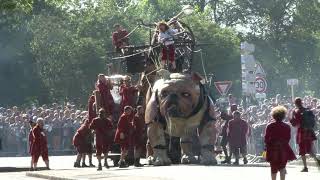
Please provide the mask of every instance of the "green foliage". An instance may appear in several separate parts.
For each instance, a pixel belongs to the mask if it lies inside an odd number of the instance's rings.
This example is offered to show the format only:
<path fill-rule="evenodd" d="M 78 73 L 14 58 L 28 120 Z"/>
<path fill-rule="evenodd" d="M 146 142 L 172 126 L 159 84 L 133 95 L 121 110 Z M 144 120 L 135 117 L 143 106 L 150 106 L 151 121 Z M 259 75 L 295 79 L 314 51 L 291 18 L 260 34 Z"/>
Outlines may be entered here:
<path fill-rule="evenodd" d="M 281 93 L 287 93 L 286 78 L 300 78 L 300 92 L 311 92 L 319 96 L 320 42 L 320 3 L 316 0 L 204 0 L 180 0 L 139 0 L 135 1 L 125 0 L 118 1 L 107 0 L 0 0 L 0 83 L 5 85 L 0 90 L 1 105 L 23 104 L 31 102 L 44 103 L 68 99 L 84 103 L 94 84 L 97 74 L 106 72 L 106 64 L 111 62 L 107 57 L 106 52 L 112 51 L 111 37 L 114 23 L 120 23 L 130 31 L 134 29 L 141 18 L 144 22 L 151 23 L 170 18 L 180 12 L 183 4 L 192 4 L 195 8 L 195 14 L 181 19 L 192 28 L 198 43 L 210 43 L 210 45 L 198 47 L 202 52 L 206 72 L 215 74 L 214 80 L 232 80 L 234 84 L 232 91 L 240 96 L 240 41 L 247 41 L 256 44 L 255 58 L 260 61 L 267 72 L 270 94 Z M 139 45 L 148 43 L 150 30 L 139 28 L 130 37 L 130 42 Z M 195 56 L 194 70 L 202 73 L 201 57 L 199 51 Z"/>

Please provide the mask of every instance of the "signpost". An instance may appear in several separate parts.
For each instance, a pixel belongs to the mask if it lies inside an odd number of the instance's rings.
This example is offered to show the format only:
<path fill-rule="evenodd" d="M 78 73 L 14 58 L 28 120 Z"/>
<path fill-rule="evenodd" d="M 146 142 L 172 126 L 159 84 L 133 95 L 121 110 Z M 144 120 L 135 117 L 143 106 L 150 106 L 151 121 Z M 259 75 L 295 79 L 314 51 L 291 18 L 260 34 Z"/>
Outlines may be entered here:
<path fill-rule="evenodd" d="M 223 96 L 225 96 L 227 94 L 230 89 L 232 85 L 232 81 L 217 81 L 219 82 L 214 82 L 214 84 L 219 93 Z"/>
<path fill-rule="evenodd" d="M 267 82 L 265 78 L 263 77 L 257 77 L 255 83 L 256 92 L 259 93 L 265 93 L 267 88 Z"/>
<path fill-rule="evenodd" d="M 294 94 L 294 86 L 298 85 L 299 81 L 298 79 L 287 79 L 287 85 L 290 86 L 291 86 L 291 93 L 292 101 L 293 103 L 295 99 Z"/>
<path fill-rule="evenodd" d="M 246 42 L 242 42 L 240 46 L 241 50 L 241 62 L 242 82 L 242 92 L 245 97 L 255 94 L 255 86 L 254 86 L 256 75 L 255 76 L 256 62 L 254 56 L 251 54 L 254 52 L 255 48 L 254 44 L 251 44 Z"/>

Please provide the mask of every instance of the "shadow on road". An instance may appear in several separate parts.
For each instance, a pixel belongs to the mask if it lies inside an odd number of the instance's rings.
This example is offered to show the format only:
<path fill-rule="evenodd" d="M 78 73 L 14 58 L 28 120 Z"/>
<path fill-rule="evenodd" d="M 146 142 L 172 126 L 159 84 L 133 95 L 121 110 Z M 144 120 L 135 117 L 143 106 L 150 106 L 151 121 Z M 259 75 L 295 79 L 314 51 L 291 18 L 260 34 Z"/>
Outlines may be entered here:
<path fill-rule="evenodd" d="M 30 171 L 30 168 L 28 167 L 0 167 L 0 173 L 9 172 L 17 172 Z M 39 167 L 41 168 L 38 168 L 38 172 L 39 170 L 42 171 L 40 170 L 45 170 L 47 169 L 43 167 Z"/>

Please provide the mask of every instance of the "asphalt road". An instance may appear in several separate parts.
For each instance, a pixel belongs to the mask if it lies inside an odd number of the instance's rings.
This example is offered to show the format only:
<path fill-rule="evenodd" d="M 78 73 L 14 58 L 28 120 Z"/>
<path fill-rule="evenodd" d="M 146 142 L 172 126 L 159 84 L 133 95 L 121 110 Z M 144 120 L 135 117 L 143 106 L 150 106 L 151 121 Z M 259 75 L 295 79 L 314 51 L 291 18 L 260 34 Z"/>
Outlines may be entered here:
<path fill-rule="evenodd" d="M 270 180 L 270 168 L 268 167 L 251 164 L 247 166 L 233 167 L 235 166 L 209 166 L 187 165 L 175 165 L 163 167 L 148 167 L 138 168 L 130 167 L 126 169 L 112 168 L 97 172 L 95 168 L 85 168 L 75 169 L 73 168 L 74 156 L 55 156 L 50 158 L 50 162 L 52 170 L 48 171 L 26 172 L 0 172 L 0 180 L 31 179 L 40 179 L 38 178 L 26 176 L 26 173 L 37 177 L 57 179 L 101 179 L 124 180 L 186 180 L 190 179 L 195 180 L 199 179 L 204 180 L 208 179 L 212 180 L 217 179 L 226 180 L 230 179 L 235 180 Z M 311 168 L 309 173 L 300 173 L 301 167 L 299 166 L 291 166 L 287 168 L 288 175 L 286 179 L 293 180 L 316 180 L 320 179 L 320 172 L 315 168 Z M 30 158 L 26 157 L 11 157 L 7 158 L 0 158 L 0 170 L 8 167 L 27 168 L 30 163 Z M 44 164 L 40 158 L 39 166 L 44 166 Z"/>

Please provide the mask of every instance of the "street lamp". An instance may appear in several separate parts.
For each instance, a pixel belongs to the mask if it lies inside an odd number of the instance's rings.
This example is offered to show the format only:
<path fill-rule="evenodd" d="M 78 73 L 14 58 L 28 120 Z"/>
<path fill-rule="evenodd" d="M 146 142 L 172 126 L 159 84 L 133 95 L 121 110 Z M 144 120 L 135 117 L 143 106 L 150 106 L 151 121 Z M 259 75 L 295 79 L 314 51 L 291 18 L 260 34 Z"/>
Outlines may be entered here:
<path fill-rule="evenodd" d="M 168 24 L 173 23 L 171 22 L 178 20 L 176 19 L 181 18 L 180 16 L 184 15 L 188 15 L 192 14 L 194 10 L 192 6 L 190 5 L 184 5 L 181 12 L 180 12 L 175 16 L 168 21 Z"/>
<path fill-rule="evenodd" d="M 182 9 L 182 11 L 185 15 L 189 15 L 193 13 L 194 10 L 192 6 L 190 5 L 184 5 Z"/>

